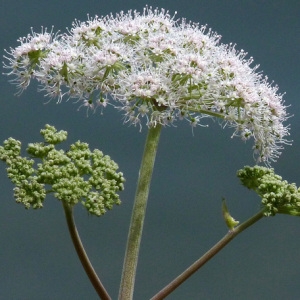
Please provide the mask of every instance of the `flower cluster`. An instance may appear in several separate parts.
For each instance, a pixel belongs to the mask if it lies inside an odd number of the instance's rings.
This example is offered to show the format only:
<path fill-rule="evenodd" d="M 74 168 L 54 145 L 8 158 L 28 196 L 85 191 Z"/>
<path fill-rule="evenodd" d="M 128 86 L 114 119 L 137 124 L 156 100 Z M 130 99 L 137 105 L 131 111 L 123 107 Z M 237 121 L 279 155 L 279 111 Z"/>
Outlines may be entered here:
<path fill-rule="evenodd" d="M 81 201 L 81 202 L 90 213 L 99 216 L 105 213 L 107 209 L 111 209 L 113 205 L 121 203 L 117 192 L 124 189 L 123 184 L 125 180 L 122 173 L 117 173 L 118 165 L 107 156 L 104 156 L 102 152 L 98 150 L 90 151 L 87 144 L 79 141 L 71 145 L 69 151 L 56 150 L 54 145 L 66 140 L 68 132 L 62 131 L 57 132 L 53 126 L 46 125 L 45 129 L 41 131 L 46 143 L 29 143 L 27 150 L 28 154 L 32 157 L 42 159 L 42 163 L 37 164 L 37 169 L 33 169 L 34 160 L 25 158 L 20 156 L 21 146 L 20 142 L 12 138 L 10 138 L 4 142 L 4 146 L 0 146 L 0 159 L 5 162 L 8 166 L 7 170 L 8 176 L 16 186 L 14 189 L 14 196 L 17 202 L 23 204 L 28 210 L 31 206 L 35 209 L 43 207 L 43 202 L 47 193 L 52 192 L 60 200 L 72 206 Z M 45 185 L 52 187 L 47 191 Z"/>
<path fill-rule="evenodd" d="M 82 100 L 82 105 L 94 110 L 97 106 L 105 107 L 110 102 L 124 113 L 125 122 L 141 126 L 141 119 L 145 118 L 147 126 L 152 127 L 158 124 L 166 125 L 173 124 L 176 120 L 185 119 L 193 126 L 200 124 L 203 117 L 217 117 L 223 121 L 223 126 L 227 124 L 235 128 L 233 136 L 239 136 L 244 140 L 254 137 L 254 151 L 258 161 L 269 161 L 277 158 L 284 143 L 288 143 L 285 138 L 288 134 L 288 128 L 282 124 L 287 118 L 287 113 L 277 86 L 272 86 L 262 74 L 256 72 L 258 66 L 250 67 L 254 59 L 246 58 L 247 52 L 235 50 L 235 45 L 220 44 L 220 36 L 204 26 L 177 20 L 166 11 L 146 7 L 141 15 L 136 11 L 103 17 L 90 18 L 85 22 L 75 21 L 72 28 L 65 35 L 44 30 L 40 33 L 33 33 L 19 40 L 21 45 L 8 51 L 7 62 L 4 67 L 8 69 L 7 75 L 16 75 L 14 80 L 22 92 L 29 84 L 32 77 L 38 80 L 47 96 L 60 100 L 64 97 Z"/>
<path fill-rule="evenodd" d="M 252 167 L 247 166 L 242 169 L 238 171 L 237 175 L 240 179 L 242 184 L 246 187 L 255 191 L 262 199 L 262 205 L 265 209 L 264 215 L 269 216 L 273 216 L 277 213 L 288 214 L 298 216 L 300 216 L 300 189 L 294 183 L 290 185 L 287 181 L 283 180 L 281 176 L 275 174 L 273 169 L 258 166 Z"/>

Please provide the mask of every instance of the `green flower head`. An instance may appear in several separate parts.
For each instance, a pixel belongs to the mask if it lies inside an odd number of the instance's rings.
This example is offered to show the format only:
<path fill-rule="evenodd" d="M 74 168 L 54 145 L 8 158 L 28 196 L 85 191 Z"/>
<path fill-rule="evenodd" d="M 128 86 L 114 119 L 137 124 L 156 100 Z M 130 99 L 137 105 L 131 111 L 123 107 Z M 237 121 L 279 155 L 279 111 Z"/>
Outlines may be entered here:
<path fill-rule="evenodd" d="M 282 177 L 274 173 L 273 169 L 258 166 L 252 167 L 247 166 L 242 169 L 238 171 L 237 175 L 240 179 L 242 184 L 246 187 L 255 191 L 261 198 L 261 203 L 265 210 L 265 216 L 272 216 L 278 213 L 288 214 L 298 216 L 300 216 L 300 190 L 294 183 L 290 184 L 286 181 L 281 179 Z"/>
<path fill-rule="evenodd" d="M 112 209 L 113 205 L 121 203 L 119 197 L 118 192 L 124 189 L 123 184 L 125 180 L 122 173 L 117 173 L 118 165 L 108 157 L 98 150 L 91 151 L 87 144 L 79 141 L 71 145 L 69 151 L 56 150 L 55 145 L 67 139 L 67 132 L 63 131 L 57 131 L 53 126 L 47 125 L 41 132 L 44 138 L 45 142 L 39 143 L 31 143 L 28 145 L 27 152 L 33 159 L 24 158 L 20 156 L 21 146 L 20 142 L 11 138 L 5 141 L 3 146 L 0 147 L 0 159 L 5 162 L 8 166 L 7 170 L 8 176 L 15 185 L 14 194 L 16 201 L 23 204 L 27 208 L 41 208 L 47 193 L 53 192 L 56 198 L 72 206 L 80 202 L 87 209 L 89 213 L 99 216 L 105 213 L 108 209 Z M 36 168 L 33 167 L 36 159 L 41 159 Z"/>

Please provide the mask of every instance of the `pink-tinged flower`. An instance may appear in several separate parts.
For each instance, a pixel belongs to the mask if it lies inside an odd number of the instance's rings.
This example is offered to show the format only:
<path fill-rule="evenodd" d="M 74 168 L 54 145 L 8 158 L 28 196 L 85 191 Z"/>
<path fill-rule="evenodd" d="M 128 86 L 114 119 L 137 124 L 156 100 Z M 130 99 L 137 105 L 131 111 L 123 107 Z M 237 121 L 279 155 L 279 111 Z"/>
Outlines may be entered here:
<path fill-rule="evenodd" d="M 282 144 L 287 144 L 288 128 L 282 124 L 288 117 L 282 98 L 277 86 L 272 86 L 262 74 L 256 72 L 258 66 L 250 67 L 254 59 L 246 58 L 247 52 L 235 50 L 235 45 L 225 45 L 220 43 L 220 36 L 203 26 L 181 20 L 176 20 L 166 11 L 146 7 L 142 14 L 136 11 L 121 12 L 115 16 L 89 18 L 86 22 L 75 21 L 67 34 L 54 35 L 45 31 L 39 34 L 35 33 L 19 40 L 22 45 L 9 51 L 5 66 L 8 75 L 16 75 L 14 80 L 22 92 L 28 85 L 32 77 L 41 83 L 41 88 L 49 97 L 61 100 L 63 96 L 83 101 L 82 105 L 94 110 L 99 106 L 104 107 L 110 102 L 125 114 L 125 122 L 141 126 L 144 118 L 147 126 L 166 125 L 172 124 L 178 120 L 187 119 L 192 126 L 203 125 L 202 117 L 217 117 L 223 120 L 223 125 L 234 127 L 234 136 L 240 136 L 244 141 L 254 137 L 254 148 L 258 161 L 268 162 L 277 158 L 282 148 Z"/>

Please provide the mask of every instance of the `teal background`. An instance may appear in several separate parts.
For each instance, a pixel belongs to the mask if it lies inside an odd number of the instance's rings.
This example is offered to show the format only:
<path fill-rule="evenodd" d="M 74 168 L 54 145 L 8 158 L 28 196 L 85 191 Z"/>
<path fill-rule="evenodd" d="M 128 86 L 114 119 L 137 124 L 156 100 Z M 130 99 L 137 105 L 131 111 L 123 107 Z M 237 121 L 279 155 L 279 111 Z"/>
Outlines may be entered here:
<path fill-rule="evenodd" d="M 232 215 L 242 222 L 259 210 L 259 197 L 242 187 L 234 173 L 245 165 L 255 165 L 252 155 L 252 141 L 245 143 L 238 139 L 231 139 L 232 129 L 222 130 L 217 121 L 208 121 L 209 128 L 197 127 L 193 132 L 187 123 L 179 122 L 176 127 L 164 128 L 161 137 L 146 217 L 136 283 L 135 299 L 148 299 L 205 252 L 227 232 L 221 214 L 221 198 L 225 197 Z M 299 156 L 300 30 L 300 2 L 296 0 L 252 1 L 240 0 L 156 1 L 86 0 L 82 1 L 0 0 L 0 49 L 18 46 L 17 38 L 30 32 L 30 26 L 38 33 L 41 26 L 64 31 L 75 19 L 86 20 L 86 15 L 104 15 L 130 9 L 142 10 L 145 4 L 178 12 L 178 17 L 204 24 L 221 34 L 223 43 L 237 43 L 237 49 L 243 49 L 255 58 L 254 64 L 261 64 L 260 69 L 279 85 L 281 93 L 286 92 L 285 99 L 288 111 L 294 117 L 287 120 L 291 125 L 291 137 L 294 141 L 292 147 L 287 146 L 277 163 L 273 164 L 275 171 L 289 181 L 300 185 Z M 11 136 L 22 141 L 25 148 L 28 142 L 41 140 L 39 130 L 47 123 L 69 132 L 69 137 L 63 148 L 79 139 L 88 143 L 92 149 L 99 148 L 115 160 L 127 178 L 125 190 L 121 195 L 123 204 L 100 218 L 90 216 L 79 206 L 74 210 L 79 231 L 91 260 L 113 299 L 117 298 L 127 234 L 138 172 L 146 134 L 146 128 L 140 133 L 138 128 L 123 125 L 122 115 L 111 107 L 87 116 L 85 109 L 77 110 L 80 104 L 48 102 L 42 93 L 37 93 L 37 84 L 33 83 L 20 97 L 15 96 L 16 90 L 5 75 L 0 75 L 1 104 L 0 109 L 0 142 Z M 5 165 L 0 165 L 0 299 L 98 299 L 83 270 L 70 241 L 61 204 L 52 197 L 46 199 L 44 209 L 36 211 L 27 211 L 13 200 L 12 185 L 6 176 Z M 171 295 L 167 298 L 173 300 L 186 299 L 298 299 L 300 291 L 300 218 L 280 215 L 273 218 L 265 218 L 239 236 Z"/>

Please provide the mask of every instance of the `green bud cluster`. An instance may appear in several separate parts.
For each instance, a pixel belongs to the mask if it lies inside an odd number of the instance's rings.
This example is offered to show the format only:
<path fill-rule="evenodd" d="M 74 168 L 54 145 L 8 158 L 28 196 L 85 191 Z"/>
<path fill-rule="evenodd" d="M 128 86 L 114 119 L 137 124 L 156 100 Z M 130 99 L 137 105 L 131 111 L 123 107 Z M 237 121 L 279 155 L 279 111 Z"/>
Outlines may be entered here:
<path fill-rule="evenodd" d="M 117 173 L 118 166 L 109 156 L 105 155 L 99 150 L 91 151 L 86 143 L 78 141 L 70 146 L 69 151 L 56 150 L 55 145 L 65 141 L 67 137 L 67 131 L 57 131 L 54 126 L 47 125 L 41 131 L 45 141 L 41 143 L 31 143 L 28 145 L 27 152 L 33 159 L 24 158 L 20 156 L 21 150 L 21 142 L 14 139 L 10 138 L 4 142 L 4 146 L 0 146 L 0 159 L 8 165 L 7 170 L 8 176 L 16 186 L 14 189 L 14 196 L 17 202 L 22 204 L 28 209 L 31 207 L 35 209 L 42 208 L 47 193 L 53 192 L 56 198 L 73 206 L 80 201 L 89 213 L 99 216 L 104 214 L 108 209 L 112 209 L 113 205 L 121 203 L 118 192 L 124 189 L 123 184 L 125 180 L 121 172 Z M 36 168 L 34 168 L 35 159 L 41 159 L 42 163 L 37 163 Z M 46 186 L 51 188 L 46 190 Z"/>
<path fill-rule="evenodd" d="M 244 186 L 255 191 L 262 199 L 262 205 L 265 209 L 265 216 L 273 216 L 278 213 L 288 214 L 298 216 L 300 216 L 300 189 L 294 183 L 290 184 L 286 181 L 281 179 L 282 177 L 274 173 L 273 169 L 264 167 L 256 166 L 252 167 L 246 166 L 237 172 L 237 175 L 241 181 Z"/>

